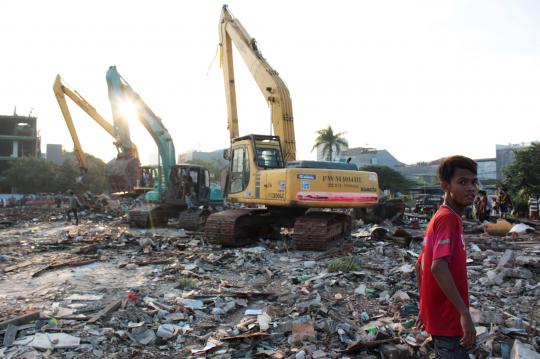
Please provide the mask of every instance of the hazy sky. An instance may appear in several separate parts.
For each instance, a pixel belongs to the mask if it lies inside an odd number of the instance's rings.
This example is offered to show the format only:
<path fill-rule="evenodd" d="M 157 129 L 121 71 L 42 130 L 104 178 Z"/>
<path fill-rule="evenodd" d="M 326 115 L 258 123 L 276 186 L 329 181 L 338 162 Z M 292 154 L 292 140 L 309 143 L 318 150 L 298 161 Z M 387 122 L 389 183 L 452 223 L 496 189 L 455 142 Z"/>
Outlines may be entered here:
<path fill-rule="evenodd" d="M 314 158 L 316 153 L 311 151 L 316 131 L 331 123 L 335 131 L 345 131 L 351 147 L 368 146 L 389 150 L 400 162 L 411 163 L 459 153 L 476 158 L 495 157 L 495 143 L 526 142 L 540 139 L 540 2 L 534 0 L 438 1 L 246 1 L 232 0 L 228 3 L 231 11 L 257 41 L 263 54 L 288 85 L 293 101 L 298 158 Z M 210 68 L 218 43 L 218 23 L 222 1 L 29 1 L 0 1 L 2 52 L 0 66 L 0 114 L 12 114 L 16 105 L 18 115 L 26 115 L 31 111 L 38 119 L 44 150 L 46 143 L 63 143 L 70 151 L 73 146 L 51 88 L 57 72 L 107 118 L 112 119 L 104 74 L 110 65 L 116 65 L 122 75 L 163 120 L 174 138 L 177 154 L 189 149 L 212 150 L 228 147 L 223 81 L 218 58 Z M 269 109 L 240 58 L 236 55 L 237 92 L 241 134 L 269 132 Z M 85 114 L 69 103 L 85 150 L 108 161 L 115 153 L 111 138 Z M 145 163 L 156 158 L 155 145 L 139 123 L 132 124 L 133 138 Z"/>

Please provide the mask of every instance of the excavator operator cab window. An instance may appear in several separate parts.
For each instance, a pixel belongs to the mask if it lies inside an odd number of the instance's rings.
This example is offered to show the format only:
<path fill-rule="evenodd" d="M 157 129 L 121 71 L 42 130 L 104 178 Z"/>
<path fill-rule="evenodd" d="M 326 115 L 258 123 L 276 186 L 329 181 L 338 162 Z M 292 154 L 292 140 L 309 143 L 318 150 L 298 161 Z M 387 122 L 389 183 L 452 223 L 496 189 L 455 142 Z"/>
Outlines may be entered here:
<path fill-rule="evenodd" d="M 210 189 L 210 180 L 209 171 L 205 169 L 201 171 L 201 180 L 199 184 L 200 189 L 199 192 L 199 200 L 207 200 L 209 199 Z"/>
<path fill-rule="evenodd" d="M 189 171 L 188 175 L 191 177 L 193 185 L 193 194 L 195 198 L 198 198 L 200 190 L 199 185 L 199 176 L 198 169 L 194 168 L 190 168 Z"/>
<path fill-rule="evenodd" d="M 249 167 L 247 147 L 243 146 L 242 147 L 238 147 L 233 150 L 231 166 L 230 193 L 237 193 L 243 191 L 247 186 L 249 182 Z"/>
<path fill-rule="evenodd" d="M 280 150 L 276 148 L 261 147 L 257 147 L 256 151 L 257 155 L 257 164 L 259 167 L 270 168 L 282 168 L 283 166 Z"/>

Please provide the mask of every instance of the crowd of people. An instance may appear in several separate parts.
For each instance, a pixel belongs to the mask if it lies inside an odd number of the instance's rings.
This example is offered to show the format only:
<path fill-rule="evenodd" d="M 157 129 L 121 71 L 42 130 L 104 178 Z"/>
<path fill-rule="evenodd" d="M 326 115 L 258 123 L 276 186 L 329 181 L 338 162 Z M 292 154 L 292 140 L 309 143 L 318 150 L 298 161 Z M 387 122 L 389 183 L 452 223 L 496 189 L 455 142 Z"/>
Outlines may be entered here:
<path fill-rule="evenodd" d="M 473 204 L 475 217 L 480 223 L 492 217 L 507 218 L 512 213 L 514 206 L 510 195 L 505 188 L 499 190 L 497 195 L 492 196 L 488 196 L 486 191 L 482 190 L 478 191 L 478 193 Z M 528 198 L 528 218 L 532 220 L 537 220 L 538 218 L 539 204 L 538 197 L 531 193 Z"/>

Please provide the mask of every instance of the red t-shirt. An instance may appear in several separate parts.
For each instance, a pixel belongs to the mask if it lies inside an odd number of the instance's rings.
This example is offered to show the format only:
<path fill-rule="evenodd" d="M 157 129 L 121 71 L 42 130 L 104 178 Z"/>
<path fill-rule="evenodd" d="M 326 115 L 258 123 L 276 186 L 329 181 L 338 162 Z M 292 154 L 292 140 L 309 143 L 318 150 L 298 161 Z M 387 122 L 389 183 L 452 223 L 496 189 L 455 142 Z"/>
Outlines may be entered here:
<path fill-rule="evenodd" d="M 450 271 L 457 288 L 466 306 L 468 306 L 468 286 L 465 247 L 463 237 L 463 227 L 461 217 L 446 205 L 442 205 L 430 221 L 426 230 L 426 234 L 421 254 L 418 259 L 421 265 L 422 278 L 420 292 L 420 317 L 424 323 L 427 332 L 433 335 L 444 336 L 462 336 L 463 332 L 460 323 L 460 315 L 454 306 L 442 291 L 431 272 L 432 260 L 446 258 Z"/>

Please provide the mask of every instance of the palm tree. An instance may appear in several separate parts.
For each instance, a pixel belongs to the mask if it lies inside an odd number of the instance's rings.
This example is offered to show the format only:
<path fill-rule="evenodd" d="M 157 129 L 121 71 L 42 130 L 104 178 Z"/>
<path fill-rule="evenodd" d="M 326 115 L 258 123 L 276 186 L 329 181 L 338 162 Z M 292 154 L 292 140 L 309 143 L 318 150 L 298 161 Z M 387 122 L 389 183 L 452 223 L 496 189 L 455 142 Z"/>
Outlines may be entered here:
<path fill-rule="evenodd" d="M 320 130 L 316 132 L 318 135 L 315 141 L 312 151 L 321 145 L 323 145 L 322 151 L 323 157 L 326 156 L 327 161 L 332 161 L 333 157 L 333 153 L 335 149 L 335 151 L 338 156 L 343 149 L 348 147 L 348 141 L 341 136 L 345 134 L 345 132 L 335 133 L 329 124 L 328 127 Z"/>

